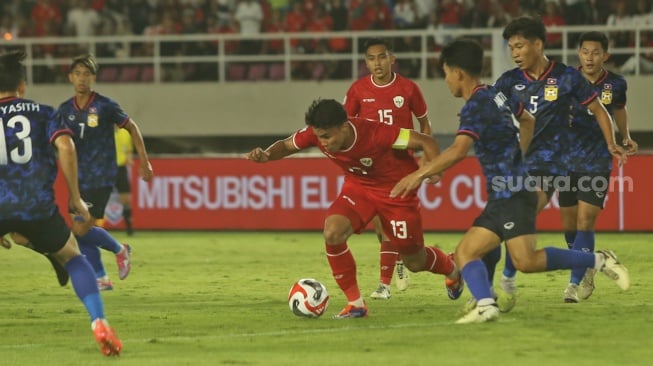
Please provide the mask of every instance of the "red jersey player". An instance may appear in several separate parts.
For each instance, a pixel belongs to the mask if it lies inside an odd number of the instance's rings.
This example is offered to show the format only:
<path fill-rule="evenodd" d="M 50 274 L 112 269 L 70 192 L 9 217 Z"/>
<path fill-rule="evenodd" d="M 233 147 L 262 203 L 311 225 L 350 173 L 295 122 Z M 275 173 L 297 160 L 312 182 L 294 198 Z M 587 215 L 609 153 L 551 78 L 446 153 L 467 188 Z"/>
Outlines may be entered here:
<path fill-rule="evenodd" d="M 448 296 L 456 300 L 462 292 L 463 286 L 460 273 L 449 256 L 437 247 L 424 247 L 419 200 L 415 192 L 401 198 L 389 198 L 391 189 L 405 174 L 417 170 L 418 165 L 407 149 L 423 150 L 426 162 L 438 155 L 438 147 L 432 137 L 409 129 L 400 128 L 360 118 L 349 117 L 341 104 L 334 100 L 323 100 L 317 99 L 310 107 L 306 115 L 306 127 L 283 140 L 279 140 L 266 149 L 256 148 L 247 154 L 247 159 L 261 163 L 282 158 L 307 148 L 317 147 L 345 172 L 345 180 L 341 192 L 328 209 L 323 232 L 326 243 L 327 258 L 335 280 L 347 298 L 349 304 L 333 318 L 355 318 L 367 316 L 368 309 L 361 296 L 356 277 L 356 264 L 347 244 L 347 239 L 354 233 L 360 233 L 374 217 L 378 216 L 385 235 L 401 255 L 407 268 L 414 272 L 425 271 L 446 275 Z"/>
<path fill-rule="evenodd" d="M 349 116 L 355 116 L 379 121 L 386 124 L 402 128 L 413 129 L 413 115 L 418 119 L 421 133 L 431 135 L 431 127 L 424 98 L 418 85 L 391 70 L 395 58 L 387 41 L 373 37 L 365 43 L 366 65 L 371 74 L 363 77 L 354 82 L 350 87 L 345 98 L 344 106 Z M 398 255 L 397 250 L 384 235 L 379 220 L 375 218 L 373 222 L 378 239 L 381 244 L 380 251 L 380 283 L 376 290 L 372 293 L 371 297 L 377 299 L 389 299 L 391 295 L 390 288 L 393 272 L 397 269 L 396 287 L 402 291 L 408 288 L 409 275 Z"/>

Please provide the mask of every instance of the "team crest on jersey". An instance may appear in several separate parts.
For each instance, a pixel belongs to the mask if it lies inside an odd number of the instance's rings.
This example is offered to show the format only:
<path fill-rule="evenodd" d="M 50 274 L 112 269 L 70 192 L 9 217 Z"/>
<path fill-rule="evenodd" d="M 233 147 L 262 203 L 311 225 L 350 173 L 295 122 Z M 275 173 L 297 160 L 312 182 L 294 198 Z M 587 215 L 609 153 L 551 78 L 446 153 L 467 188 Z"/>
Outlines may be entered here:
<path fill-rule="evenodd" d="M 90 127 L 97 127 L 99 123 L 97 111 L 97 107 L 90 107 L 89 109 L 89 113 L 87 119 L 87 125 Z"/>
<path fill-rule="evenodd" d="M 404 104 L 404 97 L 402 96 L 395 96 L 393 99 L 394 104 L 397 108 L 401 108 Z"/>
<path fill-rule="evenodd" d="M 360 161 L 363 166 L 368 167 L 372 166 L 373 162 L 374 161 L 370 158 L 361 158 Z"/>
<path fill-rule="evenodd" d="M 613 98 L 612 89 L 612 85 L 607 83 L 603 85 L 603 89 L 601 95 L 601 103 L 605 105 L 613 103 L 612 102 L 612 96 Z"/>
<path fill-rule="evenodd" d="M 554 101 L 558 99 L 558 89 L 557 85 L 546 85 L 544 89 L 544 99 L 547 101 Z"/>
<path fill-rule="evenodd" d="M 604 89 L 601 94 L 601 103 L 605 105 L 613 103 L 612 102 L 612 92 L 613 91 Z"/>
<path fill-rule="evenodd" d="M 90 127 L 97 127 L 98 125 L 98 115 L 96 114 L 89 114 L 87 118 L 87 125 Z"/>

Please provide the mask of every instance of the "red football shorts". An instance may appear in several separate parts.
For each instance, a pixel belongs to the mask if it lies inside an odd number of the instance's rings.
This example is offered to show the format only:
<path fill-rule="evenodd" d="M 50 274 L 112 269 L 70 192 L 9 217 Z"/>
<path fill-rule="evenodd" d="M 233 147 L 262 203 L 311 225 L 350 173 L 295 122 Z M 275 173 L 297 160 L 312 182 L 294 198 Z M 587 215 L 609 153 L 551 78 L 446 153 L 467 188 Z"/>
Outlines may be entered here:
<path fill-rule="evenodd" d="M 412 254 L 423 248 L 423 233 L 419 199 L 414 195 L 404 198 L 390 198 L 388 190 L 377 190 L 345 182 L 339 195 L 330 206 L 327 212 L 327 216 L 340 215 L 348 218 L 354 231 L 359 234 L 364 230 L 373 217 L 378 215 L 382 224 L 385 233 L 392 243 L 396 245 L 400 253 Z"/>

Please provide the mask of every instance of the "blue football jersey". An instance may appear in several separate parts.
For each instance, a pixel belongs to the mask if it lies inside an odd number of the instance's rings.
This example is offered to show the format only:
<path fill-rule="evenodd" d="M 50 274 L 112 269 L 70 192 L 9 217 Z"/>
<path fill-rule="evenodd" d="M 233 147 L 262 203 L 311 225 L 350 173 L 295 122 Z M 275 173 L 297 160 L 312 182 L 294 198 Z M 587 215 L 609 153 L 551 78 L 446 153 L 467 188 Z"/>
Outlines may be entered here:
<path fill-rule="evenodd" d="M 67 125 L 74 133 L 74 139 L 77 149 L 80 190 L 84 191 L 98 188 L 110 187 L 114 185 L 117 172 L 116 153 L 114 131 L 115 126 L 123 127 L 129 120 L 128 116 L 114 100 L 94 92 L 85 106 L 78 106 L 74 97 L 61 104 L 58 110 Z"/>
<path fill-rule="evenodd" d="M 581 173 L 605 173 L 611 171 L 613 158 L 607 148 L 604 137 L 595 117 L 584 104 L 575 104 L 572 111 L 573 118 L 570 130 L 569 139 L 570 143 L 569 166 L 570 171 Z M 599 97 L 600 102 L 604 105 L 609 114 L 613 115 L 615 109 L 625 108 L 626 103 L 627 81 L 621 76 L 609 71 L 605 71 L 592 85 Z"/>
<path fill-rule="evenodd" d="M 496 81 L 495 86 L 509 98 L 514 96 L 523 103 L 525 107 L 536 119 L 534 136 L 526 155 L 526 161 L 530 171 L 542 171 L 557 175 L 564 175 L 568 174 L 567 163 L 571 107 L 575 104 L 586 105 L 590 103 L 596 98 L 597 94 L 589 83 L 578 70 L 555 61 L 551 61 L 545 72 L 536 80 L 531 77 L 523 70 L 516 68 L 506 72 Z"/>
<path fill-rule="evenodd" d="M 53 185 L 57 174 L 57 168 L 55 150 L 51 143 L 62 134 L 72 134 L 52 107 L 21 98 L 5 98 L 0 100 L 0 170 L 0 220 L 8 220 L 12 219 L 29 221 L 49 218 L 55 213 L 56 207 Z"/>
<path fill-rule="evenodd" d="M 525 179 L 528 175 L 526 165 L 522 158 L 518 136 L 517 121 L 506 96 L 495 88 L 491 86 L 478 86 L 460 112 L 460 124 L 457 134 L 466 134 L 474 139 L 474 148 L 486 179 L 486 188 L 489 200 L 508 198 L 517 192 L 525 189 Z M 520 115 L 523 110 L 520 103 L 516 115 Z"/>

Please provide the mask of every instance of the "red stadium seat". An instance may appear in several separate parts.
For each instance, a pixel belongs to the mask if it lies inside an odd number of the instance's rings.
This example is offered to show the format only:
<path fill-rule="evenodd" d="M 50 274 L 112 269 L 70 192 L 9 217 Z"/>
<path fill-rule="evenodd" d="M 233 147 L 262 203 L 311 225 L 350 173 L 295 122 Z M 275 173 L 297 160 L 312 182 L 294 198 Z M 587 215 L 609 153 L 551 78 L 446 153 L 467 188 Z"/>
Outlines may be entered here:
<path fill-rule="evenodd" d="M 269 66 L 268 74 L 268 78 L 271 80 L 284 80 L 285 78 L 285 67 L 283 63 L 274 63 Z"/>
<path fill-rule="evenodd" d="M 312 64 L 311 77 L 314 80 L 322 80 L 324 76 L 326 68 L 322 62 L 317 62 Z"/>
<path fill-rule="evenodd" d="M 252 64 L 249 66 L 247 79 L 250 81 L 255 81 L 264 80 L 266 76 L 267 70 L 267 68 L 265 64 Z"/>
<path fill-rule="evenodd" d="M 231 64 L 227 65 L 227 76 L 226 80 L 231 81 L 241 81 L 245 79 L 246 70 L 246 66 L 242 64 Z"/>
<path fill-rule="evenodd" d="M 119 79 L 120 82 L 135 82 L 139 81 L 140 68 L 139 66 L 135 66 L 129 65 L 131 66 L 123 66 Z"/>
<path fill-rule="evenodd" d="M 141 73 L 140 77 L 140 81 L 147 82 L 153 82 L 154 80 L 154 67 L 152 66 L 144 66 Z"/>
<path fill-rule="evenodd" d="M 118 67 L 113 66 L 110 66 L 106 67 L 101 67 L 98 72 L 97 79 L 98 82 L 114 82 L 118 79 L 119 71 Z"/>

